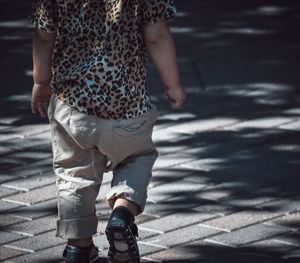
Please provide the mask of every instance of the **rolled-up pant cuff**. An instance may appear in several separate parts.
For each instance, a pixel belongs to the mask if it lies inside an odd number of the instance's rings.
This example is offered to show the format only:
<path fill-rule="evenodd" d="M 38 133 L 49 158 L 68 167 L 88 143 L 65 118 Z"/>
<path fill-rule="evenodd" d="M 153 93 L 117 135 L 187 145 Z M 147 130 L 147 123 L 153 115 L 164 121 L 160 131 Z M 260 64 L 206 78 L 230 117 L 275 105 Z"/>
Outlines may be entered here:
<path fill-rule="evenodd" d="M 109 205 L 112 209 L 113 208 L 115 200 L 120 197 L 129 201 L 133 202 L 138 205 L 138 210 L 137 214 L 141 214 L 144 210 L 146 204 L 147 194 L 148 193 L 139 193 L 127 185 L 119 185 L 112 187 L 106 197 Z"/>
<path fill-rule="evenodd" d="M 82 238 L 89 237 L 97 233 L 97 230 L 98 220 L 96 216 L 92 216 L 88 217 L 75 219 L 58 219 L 57 222 L 56 235 L 57 237 L 61 237 L 65 239 L 77 239 Z"/>

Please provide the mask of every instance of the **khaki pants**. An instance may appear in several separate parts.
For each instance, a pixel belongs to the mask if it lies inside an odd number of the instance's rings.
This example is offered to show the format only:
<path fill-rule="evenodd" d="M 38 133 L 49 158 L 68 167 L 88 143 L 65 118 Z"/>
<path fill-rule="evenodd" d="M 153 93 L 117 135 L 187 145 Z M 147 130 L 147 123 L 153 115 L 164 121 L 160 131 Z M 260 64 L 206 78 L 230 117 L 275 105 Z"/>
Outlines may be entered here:
<path fill-rule="evenodd" d="M 104 171 L 113 171 L 113 177 L 110 190 L 107 196 L 108 203 L 112 208 L 116 197 L 121 197 L 138 204 L 140 214 L 144 209 L 147 196 L 147 188 L 152 175 L 151 171 L 158 154 L 151 138 L 153 127 L 157 117 L 157 110 L 154 104 L 150 111 L 136 118 L 123 120 L 109 120 L 83 114 L 70 107 L 53 95 L 51 99 L 48 114 L 52 132 L 53 164 L 55 173 L 57 177 L 58 209 L 57 236 L 69 239 L 87 237 L 96 233 L 98 220 L 95 214 L 95 201 L 100 189 Z"/>

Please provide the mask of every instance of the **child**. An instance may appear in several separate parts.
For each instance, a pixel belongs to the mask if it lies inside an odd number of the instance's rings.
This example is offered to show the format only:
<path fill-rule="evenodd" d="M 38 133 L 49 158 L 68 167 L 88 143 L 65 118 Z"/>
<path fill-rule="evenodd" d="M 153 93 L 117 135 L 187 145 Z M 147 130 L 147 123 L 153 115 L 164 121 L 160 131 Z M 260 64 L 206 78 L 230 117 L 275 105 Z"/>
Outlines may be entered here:
<path fill-rule="evenodd" d="M 175 48 L 166 20 L 176 15 L 176 10 L 172 0 L 35 0 L 33 4 L 32 20 L 36 27 L 33 40 L 33 72 L 34 84 L 32 94 L 32 111 L 44 117 L 48 116 L 51 125 L 53 152 L 54 159 L 53 164 L 57 180 L 58 210 L 57 235 L 68 240 L 64 252 L 65 262 L 75 263 L 98 262 L 98 249 L 93 245 L 92 236 L 97 232 L 97 218 L 95 214 L 95 201 L 99 191 L 104 171 L 113 171 L 112 187 L 107 196 L 108 203 L 113 209 L 106 228 L 106 233 L 109 243 L 108 262 L 141 262 L 136 239 L 138 230 L 133 218 L 144 211 L 152 167 L 157 157 L 157 152 L 151 139 L 152 129 L 157 117 L 157 111 L 148 94 L 146 84 L 146 72 L 147 54 L 151 57 L 161 77 L 173 109 L 179 109 L 185 100 L 186 94 L 180 83 L 176 61 Z"/>

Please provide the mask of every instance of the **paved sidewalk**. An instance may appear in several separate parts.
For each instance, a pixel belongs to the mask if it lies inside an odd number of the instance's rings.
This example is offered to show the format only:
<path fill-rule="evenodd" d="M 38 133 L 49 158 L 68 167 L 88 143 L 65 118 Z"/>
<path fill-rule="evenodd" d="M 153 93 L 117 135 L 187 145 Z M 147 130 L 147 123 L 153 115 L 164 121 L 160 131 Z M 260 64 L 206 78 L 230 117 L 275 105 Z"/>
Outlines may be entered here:
<path fill-rule="evenodd" d="M 226 0 L 178 1 L 179 17 L 171 23 L 176 40 L 182 81 L 188 92 L 189 97 L 184 109 L 171 113 L 164 97 L 162 87 L 154 68 L 150 64 L 149 83 L 153 99 L 159 107 L 160 115 L 153 136 L 160 153 L 149 189 L 146 210 L 137 220 L 140 232 L 139 243 L 143 262 L 192 262 L 215 263 L 223 262 L 246 263 L 300 262 L 300 195 L 299 191 L 300 151 L 300 97 L 299 84 L 300 26 L 299 19 L 300 3 L 288 0 L 282 1 L 255 0 L 249 1 Z M 55 179 L 51 166 L 51 151 L 49 127 L 48 122 L 30 114 L 31 64 L 31 42 L 32 30 L 26 19 L 30 1 L 21 1 L 14 9 L 8 0 L 0 2 L 0 56 L 1 76 L 0 155 L 0 262 L 13 263 L 63 262 L 61 255 L 65 241 L 55 237 L 56 200 L 54 183 Z M 111 174 L 106 174 L 98 197 L 97 212 L 99 219 L 99 233 L 94 240 L 105 259 L 108 245 L 103 233 L 110 211 L 104 199 L 110 187 Z"/>

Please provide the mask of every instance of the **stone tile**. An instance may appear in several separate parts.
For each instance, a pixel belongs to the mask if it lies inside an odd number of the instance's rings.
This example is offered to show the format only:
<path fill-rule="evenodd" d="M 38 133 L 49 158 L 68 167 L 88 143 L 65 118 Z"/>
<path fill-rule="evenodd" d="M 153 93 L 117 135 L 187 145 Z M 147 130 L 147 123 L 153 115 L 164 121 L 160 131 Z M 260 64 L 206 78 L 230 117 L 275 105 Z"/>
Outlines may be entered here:
<path fill-rule="evenodd" d="M 235 209 L 230 206 L 223 203 L 223 201 L 217 202 L 219 201 L 213 201 L 201 199 L 197 199 L 200 201 L 198 203 L 202 205 L 198 205 L 192 209 L 201 213 L 209 213 L 221 216 L 224 216 L 228 214 L 235 212 Z"/>
<path fill-rule="evenodd" d="M 107 199 L 98 199 L 96 202 L 96 212 L 97 216 L 101 216 L 105 215 L 110 214 L 112 210 L 108 204 L 109 203 L 105 200 Z"/>
<path fill-rule="evenodd" d="M 290 252 L 290 251 L 295 249 L 295 247 L 286 244 L 280 243 L 275 240 L 271 239 L 266 239 L 268 240 L 264 240 L 245 245 L 245 246 L 240 248 L 242 252 L 243 251 L 250 253 L 262 254 L 280 257 L 284 256 L 285 254 Z"/>
<path fill-rule="evenodd" d="M 63 257 L 62 256 L 63 251 L 65 246 L 65 244 L 64 244 L 44 249 L 33 253 L 29 253 L 23 256 L 14 258 L 11 260 L 16 263 L 24 263 L 26 262 L 31 263 L 50 262 L 61 263 L 65 262 Z"/>
<path fill-rule="evenodd" d="M 172 214 L 162 217 L 161 218 L 153 220 L 142 224 L 138 226 L 143 229 L 152 231 L 150 230 L 158 231 L 162 233 L 164 233 L 175 230 L 179 228 L 186 227 L 186 226 L 195 224 L 212 218 L 216 217 L 215 215 L 209 214 L 200 213 L 192 211 L 188 212 L 184 212 Z"/>
<path fill-rule="evenodd" d="M 295 212 L 297 213 L 293 213 L 271 220 L 267 222 L 269 224 L 282 225 L 294 228 L 296 228 L 300 229 L 300 212 Z"/>
<path fill-rule="evenodd" d="M 258 224 L 250 226 L 228 233 L 223 233 L 209 238 L 204 241 L 210 242 L 221 245 L 236 247 L 259 241 L 269 238 L 273 238 L 280 235 L 286 234 L 292 231 L 290 228 L 282 226 L 270 226 L 262 224 Z"/>
<path fill-rule="evenodd" d="M 16 233 L 6 232 L 8 231 L 2 231 L 1 229 L 0 234 L 0 245 L 6 244 L 19 240 L 27 238 L 27 237 L 24 236 Z"/>
<path fill-rule="evenodd" d="M 55 183 L 55 178 L 56 178 L 53 172 L 44 172 L 46 173 L 25 177 L 27 178 L 22 178 L 2 184 L 2 186 L 12 189 L 14 189 L 24 191 L 28 191 Z"/>
<path fill-rule="evenodd" d="M 6 245 L 4 246 L 16 249 L 18 249 L 24 251 L 30 252 L 32 253 L 41 250 L 57 246 L 65 243 L 66 242 L 62 239 L 57 237 L 55 237 L 55 231 L 50 231 L 52 232 L 47 232 L 33 237 L 29 237 L 25 239 L 13 242 Z"/>
<path fill-rule="evenodd" d="M 161 201 L 157 203 L 147 202 L 144 212 L 159 217 L 174 213 L 186 212 L 195 207 L 199 206 L 202 202 L 202 201 L 194 197 L 194 195 L 180 195 L 175 197 L 166 199 Z M 207 204 L 207 201 L 204 201 L 203 203 Z M 207 211 L 202 211 L 205 212 Z"/>
<path fill-rule="evenodd" d="M 163 233 L 161 231 L 157 231 L 150 229 L 151 230 L 145 229 L 142 227 L 138 226 L 138 231 L 139 235 L 138 239 L 139 241 L 143 241 L 150 238 L 151 237 L 157 236 Z"/>
<path fill-rule="evenodd" d="M 224 200 L 222 200 L 222 204 L 229 206 L 236 210 L 249 210 L 247 209 L 251 210 L 256 209 L 257 206 L 260 205 L 264 204 L 268 202 L 275 201 L 276 199 L 275 197 L 269 196 L 264 196 L 263 194 L 260 196 L 254 196 L 244 195 L 243 194 L 236 196 L 232 196 L 228 199 Z"/>
<path fill-rule="evenodd" d="M 20 208 L 10 212 L 10 215 L 28 220 L 31 220 L 51 215 L 57 215 L 57 198 L 50 200 L 32 205 L 28 206 L 24 206 Z"/>
<path fill-rule="evenodd" d="M 28 205 L 34 204 L 50 200 L 56 198 L 56 188 L 55 184 L 51 184 L 53 185 L 46 186 L 36 189 L 32 190 L 28 192 L 13 196 L 8 197 L 4 199 L 1 200 L 3 200 L 14 203 Z"/>
<path fill-rule="evenodd" d="M 4 181 L 0 181 L 3 182 L 7 183 L 7 180 L 8 176 L 12 176 L 12 180 L 16 179 L 15 175 L 16 175 L 20 178 L 23 178 L 37 174 L 43 175 L 41 174 L 53 171 L 52 166 L 52 157 L 48 159 L 42 160 L 27 164 L 20 167 L 16 167 L 8 170 L 2 171 L 0 171 L 0 178 L 2 178 L 2 176 L 6 176 L 6 180 Z"/>
<path fill-rule="evenodd" d="M 97 200 L 106 200 L 106 196 L 110 190 L 111 188 L 111 187 L 110 183 L 106 183 L 101 185 L 99 193 L 97 197 Z"/>
<path fill-rule="evenodd" d="M 292 122 L 285 124 L 279 126 L 279 128 L 284 129 L 298 131 L 300 131 L 300 120 L 299 119 Z"/>
<path fill-rule="evenodd" d="M 206 119 L 201 120 L 197 120 L 186 122 L 182 124 L 174 125 L 173 126 L 169 128 L 177 132 L 178 133 L 187 133 L 192 134 L 197 132 L 201 132 L 209 130 L 213 130 L 225 127 L 233 124 L 239 122 L 239 120 L 231 118 L 212 118 L 205 120 Z"/>
<path fill-rule="evenodd" d="M 25 222 L 17 224 L 16 224 L 6 227 L 6 231 L 14 232 L 15 233 L 28 236 L 32 236 L 47 232 L 54 230 L 55 230 L 56 226 L 56 217 L 52 216 L 48 216 L 46 217 L 40 218 Z"/>
<path fill-rule="evenodd" d="M 5 262 L 3 263 L 8 262 L 4 260 L 10 260 L 8 259 L 14 258 L 18 256 L 24 255 L 25 254 L 29 252 L 27 252 L 18 250 L 10 248 L 4 247 L 0 247 L 0 259 L 1 263 L 3 261 Z"/>
<path fill-rule="evenodd" d="M 139 225 L 143 223 L 157 219 L 158 217 L 154 215 L 148 214 L 144 212 L 143 213 L 138 215 L 135 219 L 135 223 Z"/>
<path fill-rule="evenodd" d="M 280 215 L 280 213 L 264 211 L 242 211 L 214 219 L 202 223 L 199 225 L 206 227 L 210 227 L 224 231 L 226 231 L 230 232 L 236 229 L 237 229 L 250 225 L 260 222 L 262 222 Z"/>
<path fill-rule="evenodd" d="M 144 244 L 147 244 L 155 246 L 164 247 L 171 247 L 188 242 L 190 242 L 198 239 L 202 239 L 218 233 L 220 233 L 220 231 L 215 229 L 200 227 L 197 223 L 193 225 L 189 226 L 173 231 L 168 232 L 164 234 L 145 240 L 144 239 Z"/>
<path fill-rule="evenodd" d="M 153 170 L 164 169 L 180 165 L 181 164 L 187 163 L 191 162 L 196 161 L 196 157 L 192 155 L 181 153 L 175 153 L 177 154 L 172 154 L 159 156 L 155 163 L 153 167 Z"/>
<path fill-rule="evenodd" d="M 180 181 L 179 180 L 167 184 L 163 184 L 153 188 L 148 189 L 148 200 L 155 202 L 169 198 L 175 197 L 179 195 L 182 195 L 194 193 L 198 192 L 201 189 L 205 187 L 204 185 L 196 184 L 192 182 Z"/>
<path fill-rule="evenodd" d="M 286 123 L 292 122 L 294 119 L 295 118 L 283 117 L 264 117 L 266 118 L 261 118 L 245 121 L 232 125 L 226 129 L 235 130 L 239 130 L 249 128 L 264 129 L 268 128 L 272 128 L 280 126 Z"/>
<path fill-rule="evenodd" d="M 293 213 L 299 211 L 300 211 L 300 202 L 299 198 L 296 198 L 296 196 L 291 197 L 293 198 L 282 198 L 279 200 L 274 201 L 266 203 L 258 207 L 261 209 L 268 211 L 275 211 L 285 213 Z"/>
<path fill-rule="evenodd" d="M 190 171 L 186 169 L 179 169 L 170 167 L 170 168 L 155 170 L 153 171 L 151 180 L 148 189 L 153 188 L 159 185 L 169 183 L 173 181 L 185 179 L 186 177 L 191 175 L 192 174 L 196 176 L 197 172 L 193 171 Z M 190 181 L 194 182 L 195 181 L 189 180 L 186 181 Z M 202 184 L 201 182 L 198 183 Z"/>
<path fill-rule="evenodd" d="M 208 258 L 226 252 L 230 248 L 222 247 L 218 246 L 214 244 L 211 244 L 201 240 L 191 242 L 181 245 L 177 246 L 173 248 L 164 250 L 157 253 L 153 253 L 147 257 L 158 262 L 186 262 L 200 262 L 197 260 Z M 225 262 L 224 260 L 220 262 Z"/>
<path fill-rule="evenodd" d="M 18 190 L 12 189 L 6 187 L 0 186 L 0 199 L 5 197 L 20 193 L 22 191 Z"/>
<path fill-rule="evenodd" d="M 161 251 L 165 249 L 160 247 L 154 246 L 150 246 L 152 245 L 145 244 L 141 241 L 136 242 L 138 243 L 139 248 L 141 257 L 147 256 L 147 255 L 155 253 L 159 251 Z"/>
<path fill-rule="evenodd" d="M 0 218 L 0 229 L 2 230 L 9 226 L 24 222 L 25 221 L 27 220 L 19 218 L 18 218 L 8 215 L 1 215 Z"/>
<path fill-rule="evenodd" d="M 290 253 L 288 253 L 282 257 L 285 259 L 284 263 L 298 263 L 300 258 L 300 249 L 298 249 L 290 251 Z"/>
<path fill-rule="evenodd" d="M 281 243 L 286 244 L 297 247 L 300 247 L 300 231 L 294 231 L 296 232 L 289 233 L 289 234 L 274 238 L 274 240 Z"/>
<path fill-rule="evenodd" d="M 25 205 L 23 205 L 15 203 L 8 202 L 4 200 L 0 200 L 0 213 L 4 213 L 3 214 L 10 212 L 10 211 L 21 207 Z"/>
<path fill-rule="evenodd" d="M 104 250 L 109 248 L 109 244 L 108 242 L 105 234 L 98 234 L 100 235 L 95 235 L 93 239 L 94 241 L 95 246 L 97 246 L 100 250 Z"/>

